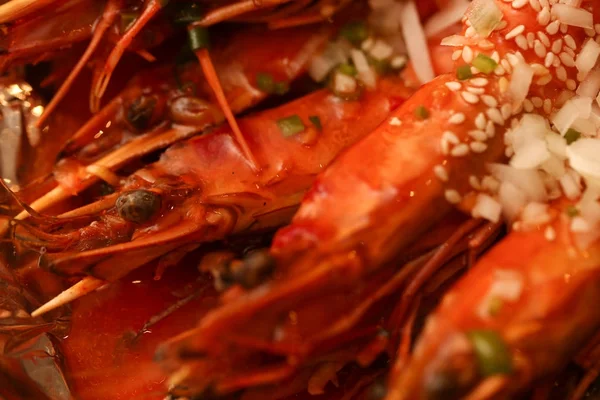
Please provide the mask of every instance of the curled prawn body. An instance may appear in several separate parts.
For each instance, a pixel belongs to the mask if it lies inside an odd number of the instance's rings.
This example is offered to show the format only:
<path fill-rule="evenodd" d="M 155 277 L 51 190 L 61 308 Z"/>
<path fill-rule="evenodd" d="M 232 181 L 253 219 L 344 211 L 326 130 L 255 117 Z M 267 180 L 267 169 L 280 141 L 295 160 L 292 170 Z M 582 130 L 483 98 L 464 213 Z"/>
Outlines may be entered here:
<path fill-rule="evenodd" d="M 574 355 L 583 343 L 589 341 L 600 326 L 600 319 L 587 308 L 600 297 L 600 262 L 597 242 L 588 247 L 585 252 L 578 251 L 569 228 L 569 218 L 564 211 L 568 204 L 559 201 L 552 209 L 553 221 L 540 229 L 511 233 L 488 253 L 475 266 L 453 289 L 446 294 L 436 312 L 430 316 L 409 363 L 390 379 L 389 399 L 429 399 L 442 398 L 447 392 L 458 398 L 471 394 L 477 398 L 498 398 L 515 395 L 537 379 L 558 372 Z M 482 360 L 474 347 L 474 338 L 486 336 L 497 338 L 488 360 Z M 545 233 L 550 227 L 556 234 L 556 239 L 549 241 Z M 509 286 L 514 289 L 504 290 L 499 288 Z M 493 303 L 501 304 L 496 309 Z"/>
<path fill-rule="evenodd" d="M 86 272 L 101 279 L 115 280 L 147 260 L 150 253 L 154 254 L 151 259 L 189 243 L 198 243 L 221 239 L 231 234 L 254 230 L 265 230 L 281 224 L 294 211 L 306 188 L 323 168 L 328 165 L 336 154 L 368 132 L 388 116 L 391 107 L 409 95 L 410 91 L 396 78 L 383 78 L 376 91 L 368 92 L 358 101 L 340 101 L 328 90 L 319 91 L 304 98 L 275 109 L 242 119 L 239 123 L 260 163 L 261 168 L 258 175 L 251 167 L 227 127 L 218 128 L 210 133 L 190 139 L 168 149 L 158 162 L 133 174 L 115 195 L 110 195 L 105 203 L 108 208 L 101 218 L 87 227 L 71 232 L 57 232 L 58 237 L 73 236 L 69 243 L 76 243 L 77 249 L 90 251 L 75 254 L 47 253 L 48 266 L 56 271 L 68 274 Z M 304 130 L 287 138 L 281 127 L 281 119 L 290 116 L 297 116 L 304 125 Z M 128 267 L 113 268 L 113 261 L 99 261 L 126 254 L 130 260 L 135 252 L 141 255 L 139 261 L 131 262 Z M 356 119 L 357 110 L 370 110 L 368 119 Z M 104 246 L 91 251 L 93 244 L 96 237 L 102 238 Z M 319 118 L 319 127 L 312 125 L 309 117 Z M 122 253 L 128 249 L 134 253 Z"/>

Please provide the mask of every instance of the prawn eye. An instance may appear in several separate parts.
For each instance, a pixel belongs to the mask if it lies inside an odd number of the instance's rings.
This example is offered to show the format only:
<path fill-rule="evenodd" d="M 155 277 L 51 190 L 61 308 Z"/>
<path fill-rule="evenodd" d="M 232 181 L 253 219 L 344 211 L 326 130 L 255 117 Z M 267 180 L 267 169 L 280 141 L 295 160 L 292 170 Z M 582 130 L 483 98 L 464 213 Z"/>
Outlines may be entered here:
<path fill-rule="evenodd" d="M 141 132 L 151 128 L 157 121 L 160 117 L 159 102 L 155 96 L 142 95 L 134 100 L 127 108 L 126 115 L 126 120 L 136 131 Z"/>
<path fill-rule="evenodd" d="M 275 262 L 271 255 L 266 251 L 253 251 L 247 255 L 238 265 L 232 265 L 232 271 L 233 279 L 243 287 L 249 289 L 256 287 L 263 283 L 273 274 L 275 266 Z"/>
<path fill-rule="evenodd" d="M 161 207 L 161 200 L 159 195 L 153 192 L 146 190 L 133 190 L 122 194 L 117 198 L 116 207 L 119 214 L 122 218 L 130 222 L 139 223 L 143 223 L 149 220 Z"/>

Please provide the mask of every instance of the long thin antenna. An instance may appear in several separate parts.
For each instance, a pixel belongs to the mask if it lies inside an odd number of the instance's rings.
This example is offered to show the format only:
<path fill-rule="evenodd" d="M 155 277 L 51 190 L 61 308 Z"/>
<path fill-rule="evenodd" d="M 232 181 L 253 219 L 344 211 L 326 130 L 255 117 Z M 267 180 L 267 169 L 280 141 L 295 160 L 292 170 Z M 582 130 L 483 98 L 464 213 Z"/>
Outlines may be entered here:
<path fill-rule="evenodd" d="M 77 283 L 64 291 L 31 313 L 32 317 L 40 316 L 50 311 L 67 304 L 97 289 L 106 284 L 106 281 L 92 277 L 86 277 Z"/>

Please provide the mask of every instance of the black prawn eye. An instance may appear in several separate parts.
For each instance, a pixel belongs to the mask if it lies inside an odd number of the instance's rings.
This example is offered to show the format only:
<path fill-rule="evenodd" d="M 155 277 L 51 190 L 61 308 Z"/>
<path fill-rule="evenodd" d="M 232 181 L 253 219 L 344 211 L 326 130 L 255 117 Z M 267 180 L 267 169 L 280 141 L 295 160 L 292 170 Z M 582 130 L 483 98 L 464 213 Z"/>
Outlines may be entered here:
<path fill-rule="evenodd" d="M 134 100 L 127 108 L 126 113 L 126 120 L 137 132 L 142 132 L 152 127 L 156 123 L 160 116 L 160 108 L 157 100 L 155 96 L 147 95 L 142 95 Z"/>
<path fill-rule="evenodd" d="M 134 190 L 123 193 L 116 199 L 116 207 L 119 214 L 122 218 L 130 222 L 139 223 L 143 223 L 151 219 L 161 206 L 161 199 L 159 195 L 153 192 L 146 190 Z"/>

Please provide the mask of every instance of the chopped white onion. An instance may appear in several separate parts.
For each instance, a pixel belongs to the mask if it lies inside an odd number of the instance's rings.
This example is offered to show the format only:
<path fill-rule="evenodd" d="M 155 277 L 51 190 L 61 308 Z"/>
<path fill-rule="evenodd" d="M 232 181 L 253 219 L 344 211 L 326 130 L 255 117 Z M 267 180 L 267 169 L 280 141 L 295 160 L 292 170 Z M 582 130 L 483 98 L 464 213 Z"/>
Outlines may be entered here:
<path fill-rule="evenodd" d="M 567 147 L 567 151 L 566 151 L 571 167 L 581 174 L 584 175 L 588 175 L 595 178 L 600 178 L 600 139 L 588 138 L 581 138 Z"/>
<path fill-rule="evenodd" d="M 568 199 L 573 200 L 577 199 L 581 194 L 581 188 L 579 183 L 572 174 L 566 173 L 559 180 L 562 190 L 564 194 Z"/>
<path fill-rule="evenodd" d="M 574 97 L 566 102 L 560 110 L 553 116 L 552 121 L 558 131 L 563 135 L 569 130 L 577 119 L 585 119 L 590 118 L 592 101 L 586 97 Z"/>
<path fill-rule="evenodd" d="M 369 88 L 374 88 L 376 84 L 376 77 L 375 73 L 371 67 L 368 63 L 367 59 L 363 52 L 359 50 L 353 49 L 350 54 L 353 62 L 357 70 L 358 78 Z"/>
<path fill-rule="evenodd" d="M 467 17 L 472 26 L 480 37 L 484 38 L 488 37 L 501 22 L 503 17 L 503 14 L 496 4 L 494 0 L 474 0 L 471 4 L 467 12 Z"/>
<path fill-rule="evenodd" d="M 547 148 L 545 140 L 535 138 L 537 139 L 531 139 L 521 146 L 515 149 L 515 154 L 510 161 L 510 165 L 515 168 L 521 170 L 533 169 L 538 167 L 549 159 L 551 155 Z"/>
<path fill-rule="evenodd" d="M 588 73 L 584 81 L 581 82 L 578 87 L 576 92 L 579 96 L 583 97 L 587 97 L 592 99 L 596 99 L 600 91 L 600 70 L 596 69 Z"/>
<path fill-rule="evenodd" d="M 447 6 L 429 18 L 425 25 L 424 31 L 427 37 L 432 37 L 457 23 L 461 21 L 469 6 L 470 2 L 467 0 L 451 0 Z"/>
<path fill-rule="evenodd" d="M 554 4 L 551 10 L 551 14 L 557 17 L 560 22 L 567 25 L 575 26 L 587 29 L 593 29 L 594 27 L 593 14 L 589 11 L 564 4 Z"/>
<path fill-rule="evenodd" d="M 357 87 L 357 83 L 355 79 L 347 75 L 340 72 L 336 72 L 334 79 L 335 79 L 334 83 L 335 91 L 339 93 L 352 93 L 356 92 Z"/>
<path fill-rule="evenodd" d="M 527 197 L 525 193 L 517 187 L 508 181 L 505 181 L 500 184 L 498 195 L 503 208 L 503 212 L 506 218 L 510 221 L 514 220 L 519 214 L 521 210 L 525 205 L 527 201 Z"/>
<path fill-rule="evenodd" d="M 593 39 L 589 39 L 585 44 L 582 49 L 579 53 L 576 60 L 575 64 L 579 72 L 580 72 L 586 75 L 595 67 L 599 57 L 600 57 L 600 45 Z"/>
<path fill-rule="evenodd" d="M 520 106 L 526 98 L 529 92 L 534 74 L 533 68 L 524 62 L 520 62 L 514 67 L 509 87 L 509 93 L 511 94 L 513 102 L 513 108 L 516 108 Z"/>
<path fill-rule="evenodd" d="M 502 205 L 492 197 L 488 195 L 484 194 L 478 194 L 477 196 L 475 205 L 472 210 L 472 216 L 475 218 L 483 218 L 492 222 L 499 222 L 502 211 Z"/>
<path fill-rule="evenodd" d="M 524 192 L 529 200 L 533 201 L 544 202 L 547 198 L 545 187 L 539 172 L 534 170 L 518 170 L 509 166 L 501 164 L 488 164 L 488 168 L 492 174 L 494 176 L 501 181 L 508 181 Z"/>
<path fill-rule="evenodd" d="M 539 225 L 544 224 L 550 221 L 550 216 L 548 212 L 549 206 L 547 203 L 530 202 L 524 208 L 521 215 L 521 221 L 525 224 L 530 226 L 533 225 Z"/>
<path fill-rule="evenodd" d="M 413 0 L 409 0 L 404 6 L 400 17 L 402 30 L 407 48 L 408 55 L 412 62 L 417 76 L 421 83 L 426 83 L 432 80 L 435 76 L 431 59 L 430 57 L 428 43 L 420 21 L 420 17 L 416 6 Z"/>

